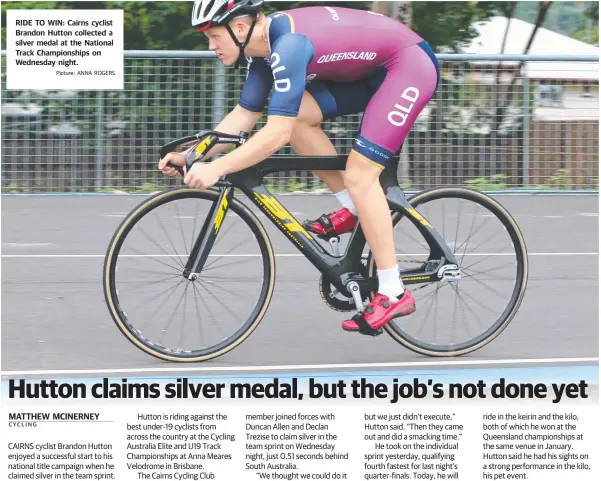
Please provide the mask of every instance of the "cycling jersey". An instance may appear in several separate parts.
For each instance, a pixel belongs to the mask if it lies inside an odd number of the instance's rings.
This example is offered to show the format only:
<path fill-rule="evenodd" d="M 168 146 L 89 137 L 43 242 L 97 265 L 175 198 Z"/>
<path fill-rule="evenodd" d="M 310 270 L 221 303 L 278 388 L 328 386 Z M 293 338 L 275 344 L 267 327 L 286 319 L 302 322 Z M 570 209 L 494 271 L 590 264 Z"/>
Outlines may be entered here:
<path fill-rule="evenodd" d="M 439 72 L 435 56 L 425 41 L 406 26 L 391 18 L 373 12 L 335 7 L 309 7 L 278 12 L 268 16 L 268 41 L 271 54 L 269 58 L 249 58 L 248 74 L 240 98 L 240 105 L 249 111 L 262 112 L 270 92 L 272 92 L 267 115 L 297 117 L 305 90 L 314 98 L 321 110 L 324 120 L 341 115 L 364 112 L 361 128 L 352 148 L 371 161 L 383 166 L 399 149 L 419 113 L 431 98 L 438 84 Z"/>

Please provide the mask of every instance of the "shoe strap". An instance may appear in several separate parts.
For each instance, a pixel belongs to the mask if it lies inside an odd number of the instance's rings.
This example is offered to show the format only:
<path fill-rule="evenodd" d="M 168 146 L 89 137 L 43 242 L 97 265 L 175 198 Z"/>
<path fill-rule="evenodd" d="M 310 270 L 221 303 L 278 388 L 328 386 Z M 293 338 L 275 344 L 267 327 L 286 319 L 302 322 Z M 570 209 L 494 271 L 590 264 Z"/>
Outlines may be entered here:
<path fill-rule="evenodd" d="M 319 222 L 324 228 L 326 230 L 333 228 L 334 228 L 333 224 L 330 219 L 329 215 L 322 215 L 318 220 Z"/>
<path fill-rule="evenodd" d="M 375 330 L 368 324 L 364 317 L 362 312 L 360 312 L 353 316 L 352 320 L 354 320 L 358 327 L 360 332 L 362 333 L 369 334 L 373 334 Z"/>

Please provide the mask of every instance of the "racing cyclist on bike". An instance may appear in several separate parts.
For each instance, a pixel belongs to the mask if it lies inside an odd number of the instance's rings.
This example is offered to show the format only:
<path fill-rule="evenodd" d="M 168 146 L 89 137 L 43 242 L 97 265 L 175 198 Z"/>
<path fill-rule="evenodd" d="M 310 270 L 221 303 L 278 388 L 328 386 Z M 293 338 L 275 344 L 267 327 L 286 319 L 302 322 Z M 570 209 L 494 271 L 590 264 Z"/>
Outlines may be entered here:
<path fill-rule="evenodd" d="M 342 205 L 341 210 L 304 224 L 306 228 L 323 237 L 352 231 L 358 218 L 375 260 L 379 285 L 377 294 L 364 310 L 341 324 L 345 331 L 358 331 L 357 316 L 361 316 L 375 330 L 393 319 L 414 312 L 415 301 L 410 291 L 405 289 L 400 278 L 394 245 L 391 215 L 379 177 L 388 160 L 398 152 L 416 118 L 430 99 L 438 86 L 439 72 L 435 56 L 428 44 L 414 32 L 394 19 L 368 11 L 320 6 L 281 11 L 266 16 L 262 12 L 263 0 L 195 0 L 192 12 L 192 25 L 208 37 L 210 50 L 216 52 L 220 61 L 227 66 L 237 65 L 245 56 L 249 62 L 248 74 L 242 90 L 239 103 L 214 130 L 232 134 L 251 130 L 260 119 L 269 94 L 273 90 L 269 105 L 267 124 L 239 148 L 210 163 L 196 162 L 185 175 L 184 183 L 193 188 L 207 188 L 215 184 L 222 176 L 245 169 L 266 159 L 289 143 L 302 156 L 334 156 L 338 153 L 320 126 L 322 121 L 342 115 L 364 112 L 362 123 L 347 162 L 346 171 L 315 171 L 316 175 L 330 188 Z M 158 163 L 165 175 L 179 175 L 167 162 L 185 166 L 184 153 L 170 153 Z M 220 144 L 207 153 L 207 158 L 223 152 L 227 147 Z"/>

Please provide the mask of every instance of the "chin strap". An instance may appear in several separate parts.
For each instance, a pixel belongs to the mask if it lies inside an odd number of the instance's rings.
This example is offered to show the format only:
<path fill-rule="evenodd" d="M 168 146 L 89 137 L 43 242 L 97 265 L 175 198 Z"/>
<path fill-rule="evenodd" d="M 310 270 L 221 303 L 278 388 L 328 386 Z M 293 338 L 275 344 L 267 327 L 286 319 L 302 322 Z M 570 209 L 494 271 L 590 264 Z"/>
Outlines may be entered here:
<path fill-rule="evenodd" d="M 247 46 L 251 38 L 257 19 L 257 14 L 252 15 L 253 20 L 246 39 L 243 43 L 239 42 L 231 28 L 228 22 L 225 26 L 234 41 L 241 51 L 234 67 L 236 69 L 238 68 L 241 62 L 245 58 L 244 51 L 245 47 Z"/>

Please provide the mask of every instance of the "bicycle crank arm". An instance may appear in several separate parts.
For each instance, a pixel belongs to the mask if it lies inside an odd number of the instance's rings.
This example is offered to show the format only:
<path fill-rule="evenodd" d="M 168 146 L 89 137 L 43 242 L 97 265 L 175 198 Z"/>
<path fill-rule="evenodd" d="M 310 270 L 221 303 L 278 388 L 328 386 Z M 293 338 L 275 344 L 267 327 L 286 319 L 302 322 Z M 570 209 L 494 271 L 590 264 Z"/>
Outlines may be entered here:
<path fill-rule="evenodd" d="M 352 295 L 356 308 L 359 312 L 363 307 L 363 303 L 361 295 L 360 287 L 356 281 L 352 281 L 347 284 L 347 291 Z"/>

